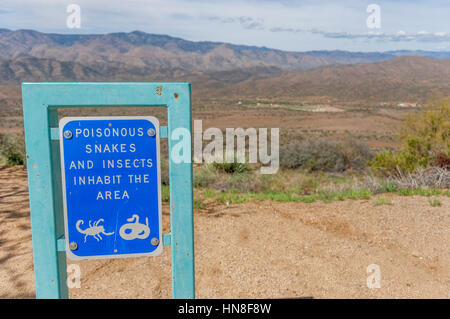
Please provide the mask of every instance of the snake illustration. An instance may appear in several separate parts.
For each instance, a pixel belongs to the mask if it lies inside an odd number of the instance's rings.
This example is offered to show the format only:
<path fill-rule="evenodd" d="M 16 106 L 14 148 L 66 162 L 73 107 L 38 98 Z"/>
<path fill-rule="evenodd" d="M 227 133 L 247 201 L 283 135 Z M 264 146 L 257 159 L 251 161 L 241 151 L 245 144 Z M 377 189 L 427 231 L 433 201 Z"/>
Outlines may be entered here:
<path fill-rule="evenodd" d="M 150 232 L 150 228 L 148 226 L 148 218 L 146 218 L 146 224 L 140 224 L 139 221 L 139 217 L 137 214 L 133 214 L 132 217 L 127 219 L 127 221 L 131 223 L 129 223 L 122 225 L 119 231 L 120 236 L 125 240 L 144 239 L 145 239 L 149 236 Z M 126 230 L 130 230 L 129 234 Z"/>

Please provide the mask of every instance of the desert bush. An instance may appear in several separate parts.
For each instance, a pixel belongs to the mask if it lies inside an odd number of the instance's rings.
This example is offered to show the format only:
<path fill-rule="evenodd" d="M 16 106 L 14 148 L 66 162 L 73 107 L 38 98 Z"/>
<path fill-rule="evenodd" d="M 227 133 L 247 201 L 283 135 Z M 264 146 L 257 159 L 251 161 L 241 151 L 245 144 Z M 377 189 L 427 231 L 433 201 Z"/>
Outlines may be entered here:
<path fill-rule="evenodd" d="M 433 100 L 426 104 L 421 112 L 410 113 L 400 133 L 400 139 L 405 148 L 411 153 L 424 160 L 428 164 L 432 162 L 438 153 L 444 153 L 450 157 L 450 98 Z"/>
<path fill-rule="evenodd" d="M 388 151 L 380 153 L 371 161 L 367 164 L 376 172 L 389 176 L 397 176 L 415 171 L 416 169 L 438 164 L 444 164 L 449 162 L 450 150 L 450 99 L 433 100 L 425 105 L 421 112 L 415 112 L 409 114 L 401 130 L 399 137 L 401 148 L 399 152 L 395 153 Z"/>
<path fill-rule="evenodd" d="M 23 136 L 13 135 L 0 135 L 0 153 L 2 160 L 8 165 L 21 165 L 25 164 L 25 146 Z"/>
<path fill-rule="evenodd" d="M 417 169 L 413 172 L 408 173 L 399 175 L 392 179 L 398 186 L 400 188 L 408 188 L 412 189 L 419 188 L 428 188 L 439 189 L 450 188 L 450 170 L 444 168 L 438 167 L 431 167 L 427 168 L 422 168 Z"/>
<path fill-rule="evenodd" d="M 235 161 L 231 163 L 221 162 L 213 162 L 212 164 L 215 169 L 222 172 L 229 174 L 240 174 L 248 172 L 252 171 L 251 170 L 251 166 L 247 163 L 238 163 L 235 158 Z"/>
<path fill-rule="evenodd" d="M 237 169 L 235 173 L 230 173 L 222 169 L 222 166 L 218 166 L 214 164 L 205 164 L 197 168 L 194 172 L 194 187 L 210 188 L 224 192 L 231 190 L 236 190 L 240 192 L 245 192 L 249 191 L 254 192 L 258 192 L 264 190 L 271 185 L 266 180 L 267 177 L 247 169 L 242 171 Z"/>
<path fill-rule="evenodd" d="M 330 141 L 322 139 L 308 139 L 298 144 L 292 144 L 281 147 L 280 152 L 280 164 L 281 168 L 290 169 L 303 169 L 311 171 L 325 171 L 336 172 L 350 170 L 360 170 L 364 168 L 366 163 L 373 157 L 369 147 L 365 144 L 352 139 L 347 139 L 339 143 L 334 141 Z"/>
<path fill-rule="evenodd" d="M 350 169 L 357 170 L 361 170 L 365 168 L 366 164 L 369 160 L 373 159 L 373 154 L 369 146 L 365 143 L 352 139 L 345 139 L 342 143 L 338 144 L 339 152 L 341 159 L 342 166 L 341 171 Z"/>
<path fill-rule="evenodd" d="M 196 187 L 202 187 L 207 188 L 213 185 L 215 181 L 219 178 L 218 175 L 219 175 L 217 171 L 214 167 L 215 166 L 211 165 L 205 164 L 206 165 L 201 165 L 198 169 L 194 170 L 193 186 Z"/>
<path fill-rule="evenodd" d="M 318 170 L 332 170 L 338 161 L 338 156 L 336 150 L 336 146 L 334 142 L 321 139 L 312 139 L 310 138 L 298 144 L 287 145 L 280 148 L 280 164 L 281 168 L 290 169 L 296 169 L 300 168 L 313 171 Z"/>
<path fill-rule="evenodd" d="M 393 153 L 392 150 L 387 150 L 389 151 L 382 152 L 376 155 L 372 161 L 368 161 L 368 166 L 376 173 L 387 176 L 398 176 L 404 173 L 413 171 L 422 165 L 423 165 L 416 156 L 407 152 L 403 152 Z"/>
<path fill-rule="evenodd" d="M 369 174 L 365 175 L 362 179 L 352 182 L 353 187 L 358 188 L 368 188 L 373 194 L 388 193 L 396 193 L 404 191 L 423 190 L 433 190 L 446 189 L 450 188 L 450 170 L 435 166 L 427 168 L 419 168 L 412 172 L 404 174 L 402 173 L 395 176 L 383 177 L 377 176 L 379 175 Z"/>

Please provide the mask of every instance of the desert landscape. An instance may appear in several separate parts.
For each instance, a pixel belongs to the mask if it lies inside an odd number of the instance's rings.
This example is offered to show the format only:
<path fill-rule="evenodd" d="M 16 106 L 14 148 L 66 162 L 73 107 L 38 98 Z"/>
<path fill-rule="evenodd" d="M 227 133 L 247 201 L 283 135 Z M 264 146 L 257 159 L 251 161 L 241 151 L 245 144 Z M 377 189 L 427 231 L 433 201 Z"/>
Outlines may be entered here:
<path fill-rule="evenodd" d="M 449 139 L 450 53 L 393 51 L 365 53 L 338 51 L 292 52 L 214 42 L 194 42 L 172 37 L 139 32 L 81 35 L 65 35 L 26 30 L 0 29 L 0 140 L 1 144 L 0 189 L 0 298 L 35 298 L 34 281 L 20 83 L 47 81 L 192 82 L 192 112 L 194 120 L 202 120 L 203 128 L 280 128 L 280 171 L 270 176 L 259 175 L 256 165 L 194 164 L 194 201 L 196 298 L 448 298 L 450 291 L 450 202 Z M 171 298 L 170 247 L 166 247 L 160 257 L 68 262 L 81 266 L 81 288 L 70 288 L 70 298 Z M 80 110 L 74 108 L 61 110 L 58 117 L 88 115 L 152 115 L 167 126 L 167 112 L 162 108 L 129 107 Z M 162 142 L 163 231 L 170 232 L 167 155 L 167 139 Z M 368 288 L 369 265 L 379 265 L 381 277 L 380 288 Z M 436 130 L 425 127 L 419 134 L 411 128 L 427 122 L 427 115 L 438 122 Z M 411 140 L 430 144 L 427 153 L 406 147 Z"/>
<path fill-rule="evenodd" d="M 198 298 L 427 298 L 448 298 L 450 262 L 448 258 L 450 220 L 448 215 L 450 199 L 443 196 L 441 207 L 430 207 L 426 197 L 417 196 L 409 197 L 391 195 L 389 205 L 377 206 L 374 200 L 351 200 L 329 203 L 280 203 L 269 201 L 254 202 L 236 205 L 211 204 L 205 209 L 196 209 L 194 213 L 196 274 L 196 292 Z M 22 167 L 4 168 L 0 170 L 1 190 L 0 209 L 1 213 L 0 298 L 34 298 L 34 282 L 28 200 L 27 195 L 26 172 Z M 70 298 L 171 298 L 170 246 L 158 257 L 76 262 L 81 267 L 81 288 L 70 288 Z M 366 281 L 369 274 L 366 270 L 370 264 L 378 264 L 381 269 L 381 288 L 368 289 Z M 169 210 L 166 204 L 163 209 L 163 227 L 165 233 L 169 231 Z M 68 265 L 76 263 L 68 260 Z"/>

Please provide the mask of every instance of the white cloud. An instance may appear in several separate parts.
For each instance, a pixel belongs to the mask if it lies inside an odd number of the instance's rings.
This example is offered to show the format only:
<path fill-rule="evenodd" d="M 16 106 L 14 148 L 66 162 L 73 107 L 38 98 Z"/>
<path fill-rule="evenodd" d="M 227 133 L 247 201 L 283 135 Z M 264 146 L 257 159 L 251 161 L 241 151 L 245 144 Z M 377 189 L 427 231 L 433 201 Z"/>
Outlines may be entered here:
<path fill-rule="evenodd" d="M 1 0 L 0 13 L 2 18 L 0 26 L 12 29 L 25 28 L 49 32 L 72 33 L 97 33 L 139 30 L 152 33 L 167 34 L 193 40 L 207 40 L 273 47 L 287 50 L 342 49 L 364 51 L 406 48 L 431 49 L 449 41 L 450 23 L 450 4 L 449 0 L 409 1 L 379 0 L 375 1 L 381 9 L 382 28 L 375 33 L 370 33 L 366 26 L 367 13 L 365 8 L 374 1 L 349 0 L 345 1 L 317 0 L 273 0 L 231 0 L 225 1 L 211 0 L 60 0 Z M 81 6 L 81 29 L 66 29 L 67 4 L 75 3 Z"/>

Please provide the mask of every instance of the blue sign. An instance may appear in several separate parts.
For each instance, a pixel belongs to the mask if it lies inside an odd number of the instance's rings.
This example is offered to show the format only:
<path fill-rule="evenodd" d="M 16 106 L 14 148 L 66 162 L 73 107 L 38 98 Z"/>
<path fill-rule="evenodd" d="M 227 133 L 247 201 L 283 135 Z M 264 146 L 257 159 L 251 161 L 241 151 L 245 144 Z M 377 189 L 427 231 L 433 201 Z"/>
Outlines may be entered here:
<path fill-rule="evenodd" d="M 61 119 L 59 127 L 60 131 L 61 162 L 63 190 L 66 249 L 68 257 L 72 259 L 91 259 L 148 256 L 159 255 L 162 251 L 162 240 L 159 126 L 158 120 L 153 117 L 71 117 Z"/>

